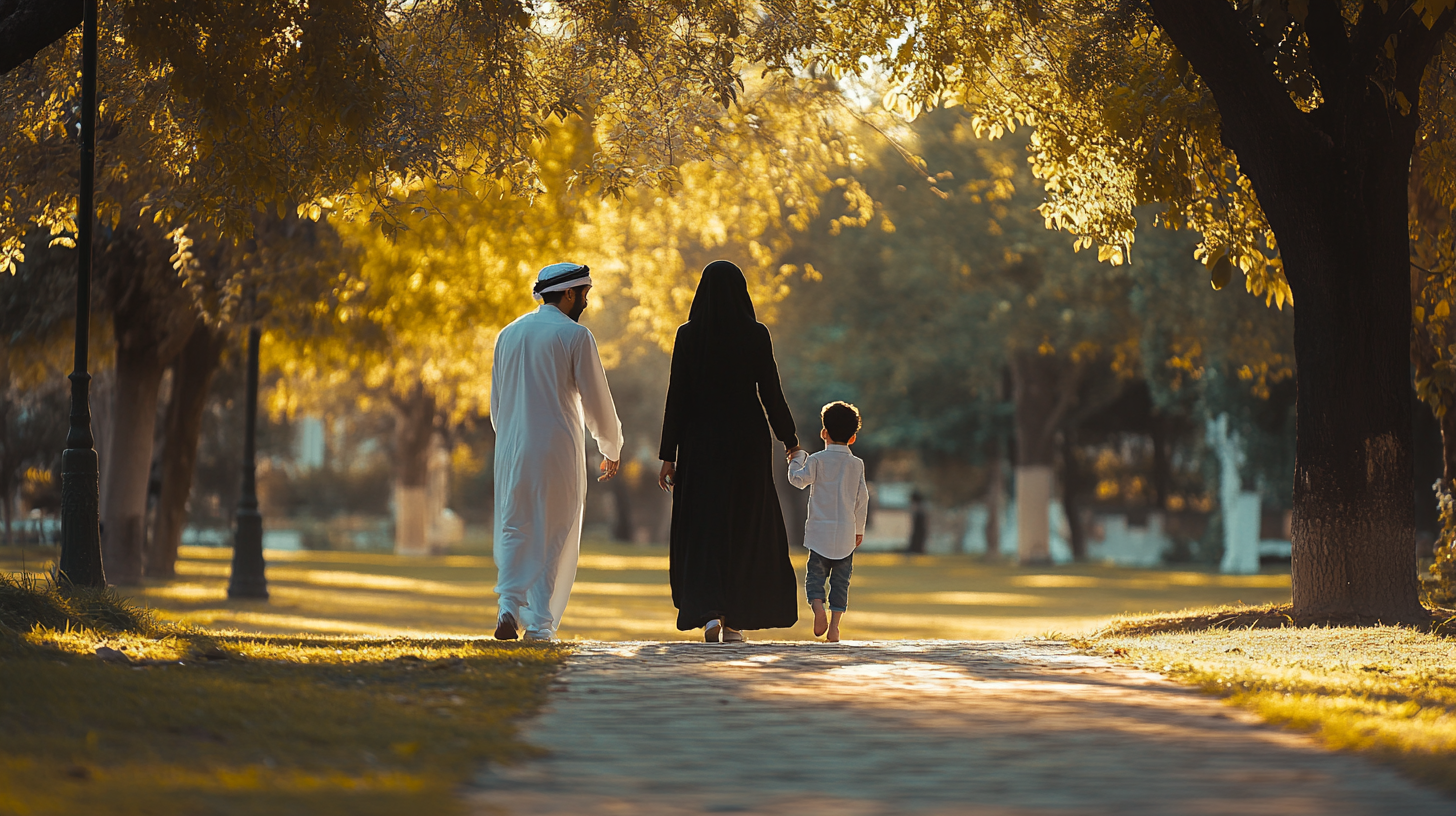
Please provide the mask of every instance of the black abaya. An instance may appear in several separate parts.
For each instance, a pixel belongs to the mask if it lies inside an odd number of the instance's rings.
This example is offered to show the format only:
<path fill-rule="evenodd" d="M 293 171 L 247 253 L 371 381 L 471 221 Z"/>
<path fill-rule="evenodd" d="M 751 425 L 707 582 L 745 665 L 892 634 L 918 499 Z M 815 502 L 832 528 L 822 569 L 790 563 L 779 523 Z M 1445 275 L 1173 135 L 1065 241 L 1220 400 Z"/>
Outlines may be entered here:
<path fill-rule="evenodd" d="M 720 260 L 706 267 L 692 306 L 689 322 L 678 328 L 659 458 L 676 463 L 671 526 L 670 577 L 679 630 L 695 629 L 720 616 L 733 629 L 784 628 L 797 623 L 797 583 L 788 554 L 788 540 L 772 474 L 773 449 L 768 429 L 789 448 L 797 444 L 794 423 L 783 395 L 768 329 L 756 321 L 741 270 Z"/>

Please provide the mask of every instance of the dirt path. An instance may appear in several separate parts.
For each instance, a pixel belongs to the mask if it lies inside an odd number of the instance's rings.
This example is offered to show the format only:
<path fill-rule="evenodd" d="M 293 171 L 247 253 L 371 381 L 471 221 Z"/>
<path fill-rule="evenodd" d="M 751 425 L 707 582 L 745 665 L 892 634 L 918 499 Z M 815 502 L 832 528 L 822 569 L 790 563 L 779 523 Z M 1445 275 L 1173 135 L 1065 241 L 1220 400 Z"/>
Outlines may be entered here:
<path fill-rule="evenodd" d="M 482 773 L 469 797 L 477 813 L 666 815 L 719 813 L 863 816 L 886 814 L 1244 814 L 1452 814 L 1456 802 L 1357 757 L 1325 751 L 1307 737 L 1261 725 L 1251 715 L 1142 671 L 1120 667 L 1057 643 L 928 641 L 845 644 L 591 643 L 581 647 L 557 682 L 549 708 L 527 728 L 527 738 L 551 751 L 551 757 L 512 768 L 493 767 Z"/>

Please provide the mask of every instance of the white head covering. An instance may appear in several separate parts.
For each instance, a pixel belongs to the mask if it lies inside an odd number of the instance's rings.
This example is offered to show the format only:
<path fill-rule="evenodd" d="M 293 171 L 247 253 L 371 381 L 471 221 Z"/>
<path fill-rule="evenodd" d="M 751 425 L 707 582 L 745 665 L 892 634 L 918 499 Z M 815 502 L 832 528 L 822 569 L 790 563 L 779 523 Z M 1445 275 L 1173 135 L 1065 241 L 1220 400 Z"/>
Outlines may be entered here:
<path fill-rule="evenodd" d="M 533 297 L 538 302 L 543 302 L 542 294 L 563 291 L 582 286 L 592 285 L 592 280 L 589 275 L 589 267 L 581 264 L 564 262 L 551 264 L 541 269 L 533 289 Z"/>

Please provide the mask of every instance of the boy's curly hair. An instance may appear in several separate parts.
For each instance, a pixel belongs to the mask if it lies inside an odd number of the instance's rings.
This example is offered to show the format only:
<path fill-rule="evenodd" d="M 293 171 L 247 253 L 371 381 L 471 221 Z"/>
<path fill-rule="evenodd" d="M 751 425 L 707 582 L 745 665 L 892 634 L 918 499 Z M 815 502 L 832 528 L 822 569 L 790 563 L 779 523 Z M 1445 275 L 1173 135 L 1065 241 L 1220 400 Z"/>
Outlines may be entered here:
<path fill-rule="evenodd" d="M 861 416 L 857 407 L 852 404 L 842 401 L 834 401 L 824 406 L 821 410 L 821 421 L 831 440 L 837 444 L 847 444 L 850 439 L 856 435 L 861 426 Z"/>

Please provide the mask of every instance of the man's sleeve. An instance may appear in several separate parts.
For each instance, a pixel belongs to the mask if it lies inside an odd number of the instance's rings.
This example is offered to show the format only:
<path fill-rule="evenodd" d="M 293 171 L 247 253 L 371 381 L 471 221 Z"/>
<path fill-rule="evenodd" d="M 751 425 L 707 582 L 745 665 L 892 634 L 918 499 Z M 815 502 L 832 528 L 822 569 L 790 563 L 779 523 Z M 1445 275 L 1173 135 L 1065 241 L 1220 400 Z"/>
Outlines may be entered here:
<path fill-rule="evenodd" d="M 869 496 L 863 468 L 861 466 L 855 505 L 855 513 L 856 535 L 863 535 L 866 527 Z"/>
<path fill-rule="evenodd" d="M 493 356 L 491 374 L 491 384 L 489 400 L 489 409 L 492 428 L 498 432 L 497 415 L 499 400 L 499 371 L 501 334 L 498 332 L 493 348 Z"/>
<path fill-rule="evenodd" d="M 788 479 L 791 485 L 798 489 L 802 489 L 814 483 L 813 463 L 808 454 L 804 450 L 796 452 L 788 467 Z"/>
<path fill-rule="evenodd" d="M 574 376 L 582 402 L 586 426 L 596 441 L 600 452 L 607 459 L 619 462 L 624 441 L 622 429 L 593 335 L 586 330 L 574 356 Z"/>

